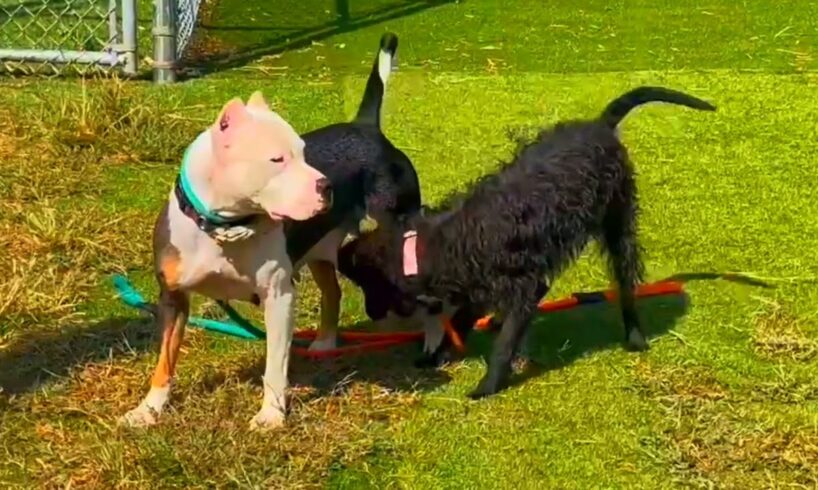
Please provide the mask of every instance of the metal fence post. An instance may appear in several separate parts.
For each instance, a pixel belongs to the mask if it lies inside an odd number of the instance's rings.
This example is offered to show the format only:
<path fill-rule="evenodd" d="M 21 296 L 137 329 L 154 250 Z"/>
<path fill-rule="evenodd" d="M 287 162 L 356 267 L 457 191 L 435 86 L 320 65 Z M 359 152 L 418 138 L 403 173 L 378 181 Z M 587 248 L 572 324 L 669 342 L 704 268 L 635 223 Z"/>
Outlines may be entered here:
<path fill-rule="evenodd" d="M 155 0 L 154 20 L 152 33 L 154 37 L 154 67 L 153 78 L 155 83 L 171 83 L 176 81 L 175 67 L 176 63 L 176 0 Z"/>
<path fill-rule="evenodd" d="M 137 9 L 135 0 L 122 0 L 122 42 L 121 46 L 122 52 L 125 58 L 125 64 L 122 71 L 127 75 L 133 76 L 137 74 L 138 65 L 137 52 Z"/>
<path fill-rule="evenodd" d="M 108 14 L 109 42 L 113 47 L 118 48 L 121 42 L 120 27 L 118 20 L 117 7 L 117 0 L 109 0 Z"/>

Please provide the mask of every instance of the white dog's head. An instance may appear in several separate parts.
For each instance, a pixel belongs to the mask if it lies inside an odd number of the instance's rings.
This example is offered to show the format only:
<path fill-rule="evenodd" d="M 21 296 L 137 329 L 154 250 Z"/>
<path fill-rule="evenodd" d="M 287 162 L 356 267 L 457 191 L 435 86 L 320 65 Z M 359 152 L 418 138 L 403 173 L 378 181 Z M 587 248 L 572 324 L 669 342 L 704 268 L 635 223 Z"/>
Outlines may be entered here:
<path fill-rule="evenodd" d="M 270 109 L 260 92 L 254 92 L 246 105 L 238 98 L 229 101 L 224 107 L 210 130 L 213 157 L 215 162 L 209 177 L 214 191 L 218 194 L 222 207 L 235 212 L 257 211 L 262 210 L 272 218 L 278 220 L 285 218 L 304 220 L 329 209 L 332 202 L 332 191 L 330 182 L 322 173 L 307 164 L 304 158 L 304 142 L 286 121 Z"/>

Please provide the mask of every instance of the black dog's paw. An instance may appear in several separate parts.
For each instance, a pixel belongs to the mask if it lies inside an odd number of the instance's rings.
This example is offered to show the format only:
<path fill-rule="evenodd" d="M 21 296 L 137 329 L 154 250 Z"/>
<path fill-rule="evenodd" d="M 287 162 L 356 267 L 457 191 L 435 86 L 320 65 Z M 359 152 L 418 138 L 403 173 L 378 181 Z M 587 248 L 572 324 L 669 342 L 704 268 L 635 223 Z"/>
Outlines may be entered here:
<path fill-rule="evenodd" d="M 481 385 L 467 395 L 469 399 L 475 400 L 479 400 L 495 394 L 497 391 L 486 388 Z"/>
<path fill-rule="evenodd" d="M 424 354 L 418 358 L 414 362 L 414 367 L 418 369 L 430 369 L 438 367 L 437 362 L 436 356 L 433 354 Z"/>
<path fill-rule="evenodd" d="M 485 376 L 475 389 L 466 396 L 473 400 L 478 400 L 495 394 L 502 390 L 505 384 Z"/>
<path fill-rule="evenodd" d="M 643 334 L 637 330 L 633 328 L 629 333 L 626 339 L 625 347 L 629 351 L 634 352 L 638 352 L 645 351 L 649 349 L 649 345 Z"/>
<path fill-rule="evenodd" d="M 415 360 L 414 366 L 419 369 L 432 369 L 439 368 L 444 366 L 452 361 L 452 353 L 447 349 L 441 349 L 431 354 L 425 353 Z"/>

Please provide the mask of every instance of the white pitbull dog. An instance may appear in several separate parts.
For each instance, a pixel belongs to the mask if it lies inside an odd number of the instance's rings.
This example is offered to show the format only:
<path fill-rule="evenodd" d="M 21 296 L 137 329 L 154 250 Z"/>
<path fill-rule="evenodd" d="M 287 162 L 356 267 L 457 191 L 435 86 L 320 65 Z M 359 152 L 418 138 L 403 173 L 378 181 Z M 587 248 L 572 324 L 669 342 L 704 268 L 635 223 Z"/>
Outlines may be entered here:
<path fill-rule="evenodd" d="M 283 424 L 286 410 L 285 394 L 293 325 L 294 288 L 292 282 L 293 267 L 287 254 L 282 220 L 305 220 L 329 209 L 333 198 L 330 183 L 324 175 L 306 163 L 304 156 L 304 142 L 288 123 L 269 108 L 260 93 L 255 92 L 246 105 L 238 98 L 227 103 L 212 126 L 198 136 L 186 152 L 175 187 L 157 220 L 154 232 L 154 261 L 160 296 L 156 311 L 162 334 L 158 363 L 151 379 L 151 388 L 141 403 L 121 419 L 129 426 L 148 426 L 156 423 L 169 398 L 189 311 L 189 296 L 194 292 L 219 300 L 239 300 L 250 301 L 263 307 L 267 344 L 262 407 L 250 423 L 253 428 L 273 428 Z"/>

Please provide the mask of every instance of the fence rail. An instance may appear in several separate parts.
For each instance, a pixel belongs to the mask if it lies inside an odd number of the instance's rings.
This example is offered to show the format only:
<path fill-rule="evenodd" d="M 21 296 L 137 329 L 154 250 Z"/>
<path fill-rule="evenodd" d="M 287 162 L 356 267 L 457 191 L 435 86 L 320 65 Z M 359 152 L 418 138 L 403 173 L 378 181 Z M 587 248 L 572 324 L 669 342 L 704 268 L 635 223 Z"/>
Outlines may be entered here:
<path fill-rule="evenodd" d="M 120 71 L 127 75 L 136 75 L 138 70 L 137 47 L 137 0 L 0 0 L 0 72 L 31 74 L 60 75 L 71 72 L 83 74 L 96 70 L 109 71 Z M 153 42 L 154 78 L 158 83 L 175 81 L 178 61 L 182 58 L 194 33 L 202 0 L 153 0 Z"/>
<path fill-rule="evenodd" d="M 60 74 L 68 70 L 84 72 L 94 69 L 110 70 L 117 68 L 128 74 L 136 74 L 136 0 L 79 0 L 0 0 L 0 69 L 9 72 Z"/>

